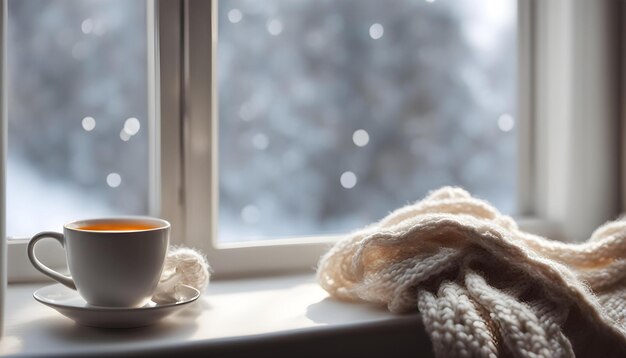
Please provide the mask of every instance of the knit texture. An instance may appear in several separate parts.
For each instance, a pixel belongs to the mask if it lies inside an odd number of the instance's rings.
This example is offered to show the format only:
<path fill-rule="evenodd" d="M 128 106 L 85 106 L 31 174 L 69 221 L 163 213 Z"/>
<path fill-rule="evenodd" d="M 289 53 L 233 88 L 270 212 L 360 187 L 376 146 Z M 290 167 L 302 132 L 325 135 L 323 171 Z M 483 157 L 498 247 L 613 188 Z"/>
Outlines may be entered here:
<path fill-rule="evenodd" d="M 396 210 L 380 221 L 352 234 L 340 241 L 321 259 L 318 269 L 318 282 L 331 296 L 344 300 L 370 302 L 387 306 L 390 311 L 398 313 L 419 310 L 437 357 L 626 357 L 626 221 L 620 220 L 608 223 L 597 229 L 588 241 L 580 244 L 569 244 L 550 240 L 521 231 L 513 219 L 501 213 L 484 201 L 473 198 L 460 188 L 445 187 L 431 193 L 423 200 Z"/>
<path fill-rule="evenodd" d="M 208 285 L 210 277 L 210 267 L 206 258 L 202 253 L 195 249 L 179 246 L 169 246 L 160 280 L 152 300 L 169 302 L 180 299 L 184 296 L 180 296 L 179 288 L 181 284 L 187 285 L 196 288 L 201 294 L 205 291 Z"/>

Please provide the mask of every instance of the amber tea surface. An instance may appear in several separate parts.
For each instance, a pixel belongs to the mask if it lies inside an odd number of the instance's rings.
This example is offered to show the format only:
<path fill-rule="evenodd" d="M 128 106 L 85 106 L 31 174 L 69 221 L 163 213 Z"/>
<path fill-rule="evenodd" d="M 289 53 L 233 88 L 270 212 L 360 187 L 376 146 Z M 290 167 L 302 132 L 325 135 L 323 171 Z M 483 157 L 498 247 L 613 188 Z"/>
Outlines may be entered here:
<path fill-rule="evenodd" d="M 77 228 L 80 230 L 93 231 L 136 231 L 149 230 L 158 228 L 158 226 L 148 224 L 139 222 L 105 222 L 101 223 L 81 226 Z"/>

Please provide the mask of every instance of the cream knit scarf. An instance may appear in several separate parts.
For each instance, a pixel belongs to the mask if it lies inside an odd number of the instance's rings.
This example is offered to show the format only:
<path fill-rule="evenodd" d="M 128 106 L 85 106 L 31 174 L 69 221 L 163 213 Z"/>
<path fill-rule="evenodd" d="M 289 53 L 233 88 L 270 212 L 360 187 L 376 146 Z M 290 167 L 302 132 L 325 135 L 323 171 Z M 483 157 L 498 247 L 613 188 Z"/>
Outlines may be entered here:
<path fill-rule="evenodd" d="M 570 244 L 548 240 L 519 230 L 515 222 L 485 202 L 474 198 L 462 189 L 446 187 L 433 192 L 420 202 L 398 209 L 380 221 L 350 235 L 336 244 L 319 262 L 318 281 L 332 296 L 342 300 L 363 301 L 386 305 L 392 313 L 419 310 L 426 330 L 430 336 L 435 354 L 439 357 L 626 357 L 626 220 L 611 222 L 599 227 L 586 243 Z"/>

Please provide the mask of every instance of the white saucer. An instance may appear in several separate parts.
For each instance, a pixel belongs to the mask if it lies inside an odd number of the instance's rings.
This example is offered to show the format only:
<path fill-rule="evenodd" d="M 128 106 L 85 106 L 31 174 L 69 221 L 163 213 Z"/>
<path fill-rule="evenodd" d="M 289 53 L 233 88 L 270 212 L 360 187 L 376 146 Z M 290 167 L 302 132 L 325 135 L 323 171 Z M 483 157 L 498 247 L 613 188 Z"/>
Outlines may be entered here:
<path fill-rule="evenodd" d="M 122 308 L 93 306 L 88 304 L 76 291 L 58 283 L 38 289 L 33 295 L 36 300 L 55 309 L 62 314 L 81 325 L 108 328 L 127 328 L 145 326 L 153 323 L 183 308 L 188 304 L 198 299 L 200 295 L 199 291 L 192 287 L 185 285 L 178 285 L 174 297 L 161 299 L 156 302 L 153 300 L 144 306 L 136 308 Z"/>

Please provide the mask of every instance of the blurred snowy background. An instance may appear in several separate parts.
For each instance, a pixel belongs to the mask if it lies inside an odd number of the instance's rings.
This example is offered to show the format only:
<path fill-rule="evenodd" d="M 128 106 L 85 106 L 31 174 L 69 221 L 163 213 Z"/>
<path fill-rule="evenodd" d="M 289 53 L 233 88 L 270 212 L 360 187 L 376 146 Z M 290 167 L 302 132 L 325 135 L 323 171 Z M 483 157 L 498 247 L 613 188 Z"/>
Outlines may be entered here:
<path fill-rule="evenodd" d="M 9 0 L 7 49 L 8 63 L 8 129 L 7 198 L 7 234 L 11 237 L 29 237 L 41 230 L 61 230 L 64 223 L 83 218 L 124 214 L 144 214 L 148 212 L 148 156 L 146 4 L 144 0 Z"/>
<path fill-rule="evenodd" d="M 422 198 L 428 191 L 448 184 L 459 185 L 488 200 L 508 214 L 516 211 L 516 0 L 263 0 L 224 0 L 219 3 L 219 46 L 218 50 L 219 100 L 220 240 L 226 241 L 342 233 L 379 219 L 393 209 Z"/>
<path fill-rule="evenodd" d="M 516 0 L 220 0 L 219 7 L 218 81 L 219 91 L 219 177 L 219 240 L 231 241 L 342 233 L 378 219 L 397 207 L 422 198 L 428 191 L 447 184 L 459 185 L 488 200 L 507 213 L 516 213 Z M 60 230 L 63 222 L 86 217 L 148 213 L 148 155 L 146 5 L 143 0 L 9 0 L 8 47 L 8 90 L 9 144 L 7 188 L 8 236 L 27 237 L 41 230 Z"/>

